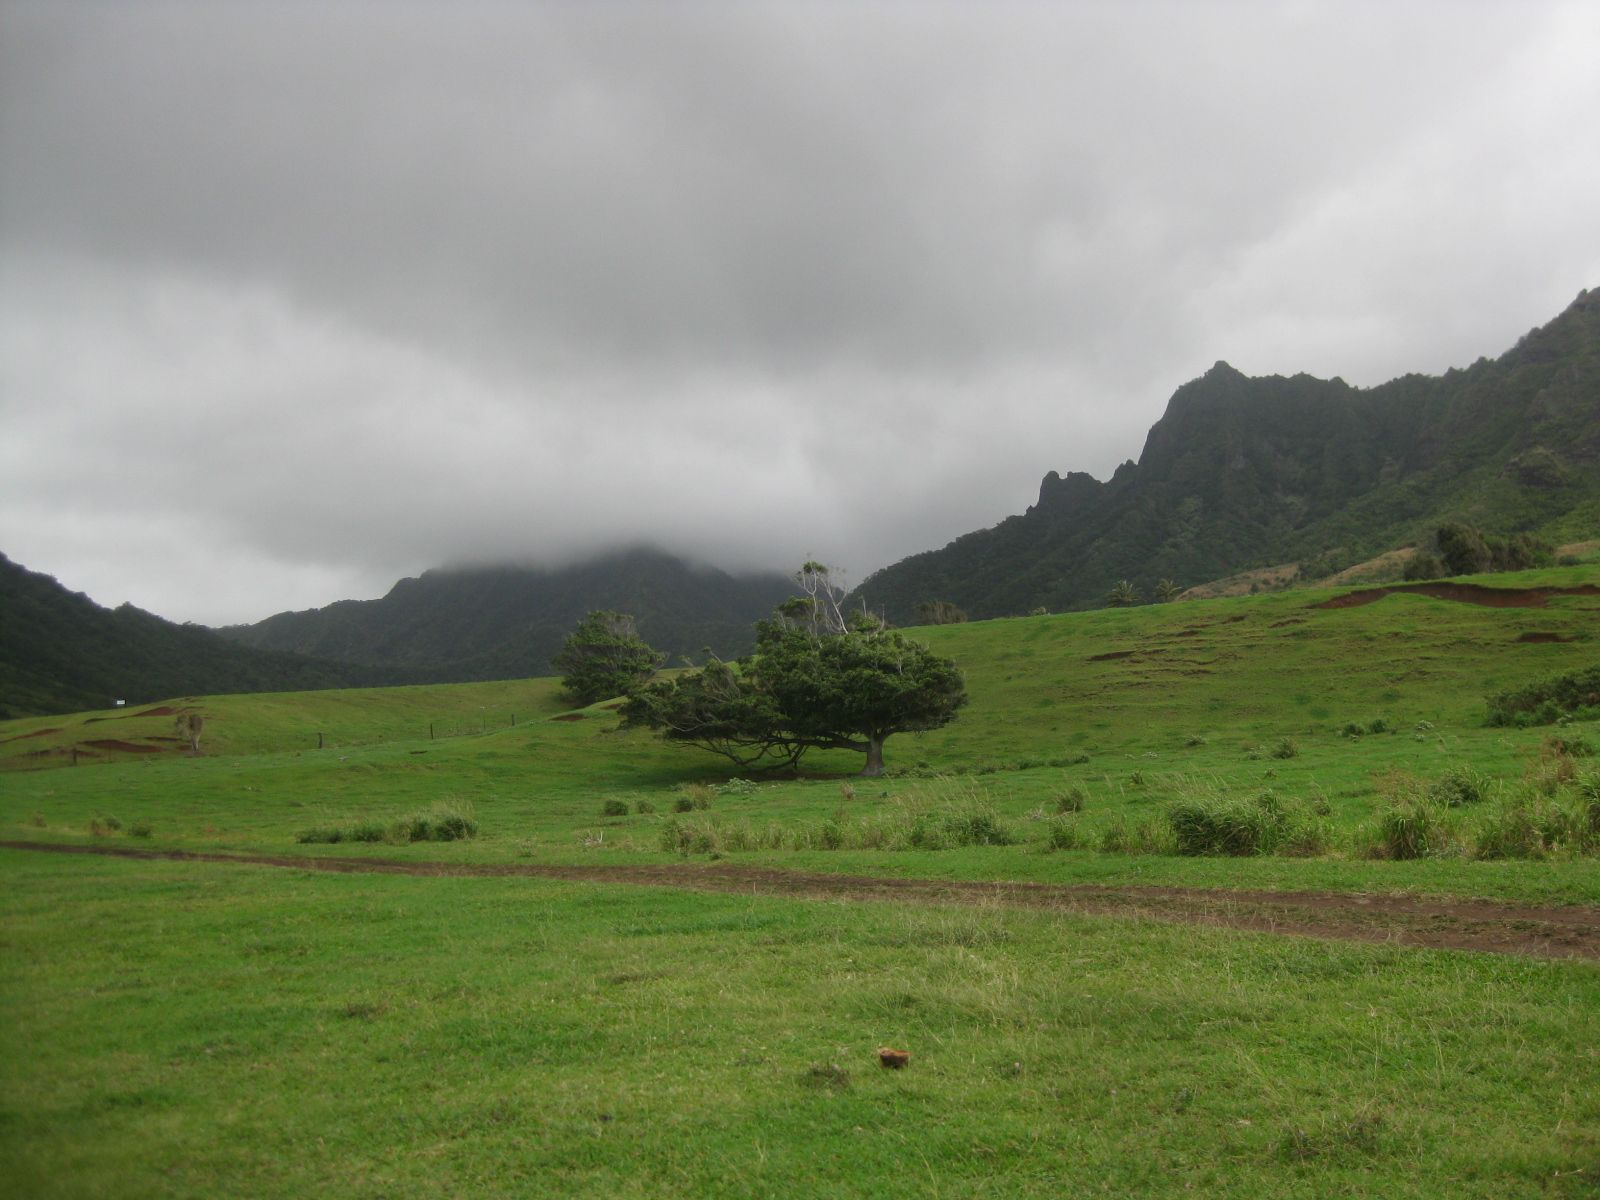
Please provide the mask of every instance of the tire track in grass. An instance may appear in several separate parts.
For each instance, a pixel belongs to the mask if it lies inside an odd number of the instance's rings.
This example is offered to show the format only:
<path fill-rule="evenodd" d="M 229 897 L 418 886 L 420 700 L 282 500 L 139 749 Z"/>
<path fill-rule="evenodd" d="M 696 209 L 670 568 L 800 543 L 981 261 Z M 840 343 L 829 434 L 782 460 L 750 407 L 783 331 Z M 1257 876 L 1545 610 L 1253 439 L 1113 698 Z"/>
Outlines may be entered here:
<path fill-rule="evenodd" d="M 984 905 L 1130 917 L 1288 935 L 1382 943 L 1419 948 L 1470 950 L 1541 957 L 1600 960 L 1600 906 L 1538 907 L 1481 900 L 1418 899 L 1402 895 L 1319 892 L 1256 891 L 1153 886 L 961 881 L 828 874 L 732 864 L 594 865 L 460 864 L 376 858 L 231 854 L 94 845 L 0 840 L 0 848 L 47 853 L 358 874 L 396 874 L 416 877 L 523 878 L 845 901 Z"/>

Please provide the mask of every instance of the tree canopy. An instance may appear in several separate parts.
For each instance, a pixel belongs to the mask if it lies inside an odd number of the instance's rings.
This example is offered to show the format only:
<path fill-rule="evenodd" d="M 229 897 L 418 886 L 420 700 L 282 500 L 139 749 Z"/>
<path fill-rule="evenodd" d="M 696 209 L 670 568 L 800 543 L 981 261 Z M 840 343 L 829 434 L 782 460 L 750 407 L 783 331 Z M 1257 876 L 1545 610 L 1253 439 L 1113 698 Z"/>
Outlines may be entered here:
<path fill-rule="evenodd" d="M 843 592 L 831 584 L 825 568 L 809 563 L 796 578 L 806 594 L 785 605 L 772 619 L 758 623 L 756 651 L 732 665 L 715 659 L 702 670 L 634 692 L 623 708 L 625 724 L 655 728 L 667 739 L 697 746 L 725 756 L 742 768 L 794 766 L 809 749 L 847 749 L 867 754 L 864 776 L 883 774 L 883 742 L 896 733 L 938 728 L 951 721 L 968 698 L 957 666 L 863 613 L 846 620 L 838 604 Z"/>
<path fill-rule="evenodd" d="M 557 670 L 561 672 L 564 691 L 574 702 L 586 705 L 628 692 L 648 682 L 663 660 L 638 634 L 631 615 L 605 610 L 590 612 L 569 637 L 553 661 Z"/>

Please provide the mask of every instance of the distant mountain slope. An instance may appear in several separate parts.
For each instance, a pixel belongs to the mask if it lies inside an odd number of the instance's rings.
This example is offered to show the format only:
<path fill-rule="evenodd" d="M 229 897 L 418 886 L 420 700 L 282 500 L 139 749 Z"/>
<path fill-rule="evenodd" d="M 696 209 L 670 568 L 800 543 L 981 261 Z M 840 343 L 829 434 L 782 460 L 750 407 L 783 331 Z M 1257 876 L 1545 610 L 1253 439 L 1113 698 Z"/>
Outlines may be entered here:
<path fill-rule="evenodd" d="M 391 673 L 310 660 L 296 655 L 258 650 L 227 641 L 204 627 L 174 624 L 126 604 L 110 611 L 78 593 L 71 593 L 50 576 L 31 572 L 0 554 L 0 718 L 106 708 L 119 698 L 134 703 L 185 695 L 327 688 L 397 682 Z"/>
<path fill-rule="evenodd" d="M 737 577 L 713 568 L 697 567 L 657 550 L 637 549 L 562 568 L 507 566 L 435 570 L 398 582 L 384 598 L 367 601 L 342 601 L 321 609 L 281 613 L 255 624 L 221 629 L 222 635 L 251 646 L 400 670 L 420 682 L 481 680 L 551 674 L 551 660 L 564 639 L 590 610 L 611 609 L 633 614 L 644 639 L 670 656 L 697 655 L 708 645 L 723 656 L 741 653 L 753 643 L 753 624 L 794 593 L 790 579 L 776 573 Z"/>
<path fill-rule="evenodd" d="M 1045 476 L 1037 504 L 1024 513 L 868 576 L 852 597 L 898 621 L 911 621 L 916 603 L 937 599 L 954 602 L 976 618 L 1096 606 L 1117 579 L 1133 580 L 1146 596 L 1163 577 L 1188 585 L 1275 563 L 1318 559 L 1313 572 L 1323 574 L 1423 536 L 1444 519 L 1464 519 L 1494 532 L 1537 531 L 1566 541 L 1600 527 L 1600 292 L 1584 292 L 1553 322 L 1528 334 L 1503 356 L 1437 378 L 1411 374 L 1366 391 L 1308 376 L 1249 378 L 1222 362 L 1175 392 L 1164 415 L 1150 431 L 1138 463 L 1125 463 L 1104 483 L 1082 473 Z"/>

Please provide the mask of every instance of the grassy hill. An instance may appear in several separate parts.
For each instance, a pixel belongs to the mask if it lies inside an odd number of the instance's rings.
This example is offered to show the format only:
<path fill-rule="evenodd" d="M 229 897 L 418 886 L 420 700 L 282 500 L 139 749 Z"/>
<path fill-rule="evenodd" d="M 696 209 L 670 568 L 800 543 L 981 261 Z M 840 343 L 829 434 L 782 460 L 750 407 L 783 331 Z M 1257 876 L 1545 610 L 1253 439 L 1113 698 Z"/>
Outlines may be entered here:
<path fill-rule="evenodd" d="M 1600 921 L 1600 859 L 1566 844 L 1535 857 L 1484 857 L 1477 835 L 1489 820 L 1573 810 L 1599 781 L 1600 721 L 1522 729 L 1485 727 L 1483 694 L 1600 661 L 1600 567 L 1582 566 L 1463 581 L 1517 592 L 1523 607 L 1493 607 L 1411 591 L 1329 608 L 1344 591 L 1312 591 L 947 626 L 918 631 L 965 670 L 973 701 L 945 730 L 889 740 L 887 780 L 856 780 L 859 755 L 822 756 L 801 779 L 731 780 L 717 759 L 620 729 L 608 705 L 564 712 L 551 680 L 272 695 L 179 696 L 155 706 L 205 715 L 201 755 L 169 743 L 173 713 L 117 710 L 0 723 L 0 842 L 257 858 L 255 865 L 0 850 L 9 885 L 0 901 L 1 1172 L 18 1194 L 642 1196 L 1135 1195 L 1473 1197 L 1589 1195 L 1600 1152 L 1600 975 L 1593 961 L 1531 958 L 1403 944 L 1519 949 L 1519 930 L 1566 929 L 1578 947 Z M 1146 837 L 1197 794 L 1257 805 L 1264 793 L 1324 824 L 1324 842 L 1242 857 L 1180 855 Z M 1451 777 L 1477 781 L 1483 797 L 1432 812 L 1450 835 L 1418 860 L 1372 857 L 1385 815 Z M 1256 900 L 1270 887 L 1370 914 L 1370 926 L 1299 925 Z M 411 842 L 412 817 L 444 813 L 476 822 L 475 838 Z M 342 859 L 417 875 L 310 871 Z M 911 1051 L 904 1071 L 877 1066 L 882 1045 Z M 390 840 L 303 842 L 332 828 Z M 1149 919 L 1176 902 L 1191 906 L 1184 924 Z M 1386 925 L 1388 910 L 1410 904 L 1410 925 Z"/>
<path fill-rule="evenodd" d="M 861 763 L 843 752 L 806 760 L 812 775 L 728 787 L 723 760 L 619 729 L 610 707 L 564 712 L 553 679 L 297 694 L 188 697 L 151 709 L 118 710 L 0 724 L 0 769 L 63 766 L 77 749 L 79 769 L 13 776 L 7 787 L 14 820 L 35 796 L 44 832 L 80 839 L 98 814 L 147 824 L 172 845 L 245 849 L 290 848 L 308 825 L 395 819 L 441 799 L 469 801 L 479 813 L 480 836 L 444 851 L 475 860 L 659 860 L 664 826 L 685 784 L 725 788 L 710 813 L 684 819 L 749 835 L 748 825 L 776 821 L 794 835 L 761 855 L 808 866 L 874 863 L 874 869 L 922 870 L 904 856 L 818 850 L 805 841 L 817 824 L 842 817 L 858 826 L 884 812 L 883 798 L 933 806 L 972 802 L 995 811 L 1024 846 L 1051 837 L 1056 799 L 1075 788 L 1085 795 L 1084 812 L 1070 821 L 1089 846 L 1109 827 L 1157 818 L 1167 803 L 1197 789 L 1270 790 L 1328 805 L 1334 845 L 1316 857 L 1318 880 L 1365 887 L 1375 878 L 1450 880 L 1453 890 L 1497 890 L 1517 872 L 1456 856 L 1414 864 L 1366 861 L 1347 844 L 1387 799 L 1379 775 L 1397 770 L 1431 778 L 1461 765 L 1513 784 L 1537 764 L 1543 732 L 1483 728 L 1483 696 L 1600 659 L 1600 595 L 1552 595 L 1539 607 L 1494 608 L 1402 592 L 1353 608 L 1318 607 L 1339 591 L 1290 593 L 927 628 L 918 635 L 963 667 L 972 702 L 948 728 L 890 739 L 888 797 L 864 784 L 854 803 L 839 790 Z M 947 855 L 946 871 L 1100 876 L 1120 869 L 1116 856 L 1051 859 L 1016 848 L 978 846 Z M 1284 881 L 1313 868 L 1270 857 L 1221 865 L 1154 855 L 1136 868 L 1162 877 Z M 1511 589 L 1600 586 L 1600 566 L 1478 577 Z M 177 710 L 198 710 L 206 719 L 201 757 L 187 757 L 171 726 Z M 252 804 L 239 810 L 232 782 L 267 768 Z M 1572 874 L 1531 873 L 1561 890 L 1589 870 Z M 608 800 L 629 806 L 627 819 L 603 817 Z M 1294 756 L 1273 757 L 1287 739 Z"/>
<path fill-rule="evenodd" d="M 1464 520 L 1498 534 L 1534 530 L 1556 543 L 1591 536 L 1600 525 L 1600 292 L 1585 292 L 1551 323 L 1531 331 L 1501 356 L 1437 378 L 1411 374 L 1368 390 L 1306 376 L 1249 378 L 1225 363 L 1177 389 L 1135 463 L 1127 462 L 1104 483 L 1082 473 L 1047 474 L 1035 505 L 1025 513 L 883 569 L 864 580 L 853 598 L 906 623 L 920 602 L 945 599 L 981 617 L 1096 607 L 1116 580 L 1131 579 L 1148 598 L 1163 577 L 1186 587 L 1272 564 L 1300 563 L 1312 580 L 1396 547 L 1421 542 L 1444 520 Z"/>

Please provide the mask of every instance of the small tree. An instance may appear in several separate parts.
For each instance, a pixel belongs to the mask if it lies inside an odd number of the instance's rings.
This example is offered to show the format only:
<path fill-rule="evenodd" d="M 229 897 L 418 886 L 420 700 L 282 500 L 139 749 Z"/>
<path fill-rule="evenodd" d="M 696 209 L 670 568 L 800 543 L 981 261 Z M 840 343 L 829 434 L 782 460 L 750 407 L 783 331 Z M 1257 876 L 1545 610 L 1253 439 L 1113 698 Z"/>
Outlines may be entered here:
<path fill-rule="evenodd" d="M 1155 587 L 1155 600 L 1163 603 L 1175 600 L 1183 589 L 1169 578 L 1162 578 Z"/>
<path fill-rule="evenodd" d="M 937 728 L 951 721 L 968 697 L 956 665 L 862 613 L 844 621 L 823 568 L 817 590 L 782 607 L 773 619 L 759 623 L 756 651 L 733 666 L 713 659 L 703 670 L 633 692 L 623 709 L 624 723 L 656 729 L 666 738 L 724 755 L 741 768 L 794 766 L 809 749 L 850 749 L 867 755 L 863 776 L 882 775 L 884 742 L 895 733 Z M 807 564 L 801 575 L 812 574 L 817 564 Z"/>
<path fill-rule="evenodd" d="M 1491 551 L 1480 531 L 1475 527 L 1462 523 L 1451 523 L 1441 526 L 1435 534 L 1440 558 L 1451 575 L 1475 574 L 1489 570 L 1492 564 Z"/>
<path fill-rule="evenodd" d="M 1140 596 L 1137 590 L 1131 582 L 1124 579 L 1117 582 L 1108 594 L 1107 599 L 1108 606 L 1119 607 L 1130 606 L 1136 604 L 1140 601 Z"/>
<path fill-rule="evenodd" d="M 649 682 L 664 658 L 639 637 L 631 615 L 602 610 L 590 613 L 568 637 L 552 663 L 562 676 L 563 687 L 568 698 L 579 704 L 586 705 L 627 693 Z"/>

